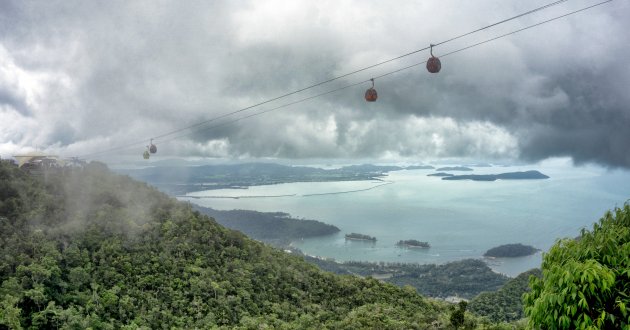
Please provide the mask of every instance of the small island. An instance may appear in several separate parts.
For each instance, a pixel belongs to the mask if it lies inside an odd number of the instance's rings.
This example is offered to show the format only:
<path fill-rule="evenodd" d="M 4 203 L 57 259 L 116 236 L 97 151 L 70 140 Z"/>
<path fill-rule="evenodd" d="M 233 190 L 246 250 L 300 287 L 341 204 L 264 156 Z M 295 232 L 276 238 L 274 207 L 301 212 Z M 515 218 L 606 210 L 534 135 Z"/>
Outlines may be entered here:
<path fill-rule="evenodd" d="M 372 241 L 376 241 L 376 238 L 371 236 L 357 233 L 353 233 L 349 234 L 346 234 L 345 237 L 348 240 L 353 240 Z"/>
<path fill-rule="evenodd" d="M 520 257 L 532 255 L 538 252 L 539 250 L 532 246 L 516 243 L 518 244 L 509 244 L 503 245 L 489 249 L 483 256 L 485 257 L 502 258 L 507 258 Z"/>
<path fill-rule="evenodd" d="M 547 179 L 550 177 L 538 171 L 532 170 L 533 171 L 516 172 L 512 172 L 497 174 L 471 175 L 458 175 L 443 177 L 442 180 L 462 180 L 485 181 L 508 180 L 522 180 L 543 179 Z"/>
<path fill-rule="evenodd" d="M 408 240 L 402 240 L 398 241 L 396 245 L 401 247 L 416 248 L 430 248 L 430 244 L 427 242 L 420 241 L 412 239 Z"/>
<path fill-rule="evenodd" d="M 443 177 L 447 177 L 454 176 L 453 174 L 442 172 L 439 172 L 435 173 L 429 174 L 426 176 Z"/>
<path fill-rule="evenodd" d="M 473 171 L 473 169 L 468 167 L 458 166 L 454 166 L 456 167 L 442 167 L 437 169 L 437 171 Z"/>

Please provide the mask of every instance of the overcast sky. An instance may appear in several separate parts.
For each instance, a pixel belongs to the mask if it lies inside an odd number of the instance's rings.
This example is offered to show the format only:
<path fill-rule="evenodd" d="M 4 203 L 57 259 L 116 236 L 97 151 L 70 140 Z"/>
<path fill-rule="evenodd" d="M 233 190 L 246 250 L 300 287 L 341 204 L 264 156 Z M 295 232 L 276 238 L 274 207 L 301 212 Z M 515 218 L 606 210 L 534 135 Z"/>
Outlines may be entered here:
<path fill-rule="evenodd" d="M 462 34 L 551 2 L 551 0 L 397 1 L 21 1 L 0 1 L 0 157 L 40 150 L 65 156 L 85 156 L 100 150 L 142 143 L 98 157 L 140 156 L 149 139 L 200 122 Z M 486 44 L 442 58 L 442 72 L 430 75 L 422 65 L 376 80 L 377 102 L 368 103 L 362 98 L 368 83 L 223 126 L 216 125 L 387 73 L 429 58 L 428 50 L 303 92 L 190 130 L 155 140 L 159 157 L 287 158 L 291 159 L 328 158 L 418 159 L 455 158 L 532 161 L 555 157 L 570 157 L 577 163 L 597 163 L 605 166 L 630 168 L 630 2 L 619 0 Z M 434 48 L 436 56 L 599 2 L 583 0 L 571 0 L 560 5 Z"/>

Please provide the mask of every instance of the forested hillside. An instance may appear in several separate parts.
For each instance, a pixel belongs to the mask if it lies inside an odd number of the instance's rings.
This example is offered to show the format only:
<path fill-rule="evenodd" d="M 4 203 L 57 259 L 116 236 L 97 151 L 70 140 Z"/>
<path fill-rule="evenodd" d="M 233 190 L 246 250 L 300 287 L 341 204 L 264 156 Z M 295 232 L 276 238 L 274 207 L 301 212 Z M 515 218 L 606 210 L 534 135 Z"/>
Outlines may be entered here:
<path fill-rule="evenodd" d="M 277 246 L 289 245 L 292 240 L 311 237 L 330 235 L 341 231 L 336 226 L 313 220 L 292 218 L 289 214 L 281 212 L 261 212 L 249 210 L 217 210 L 210 208 L 193 205 L 193 208 L 203 214 L 213 218 L 220 224 L 228 228 L 240 231 L 249 237 L 258 240 Z"/>
<path fill-rule="evenodd" d="M 532 275 L 540 278 L 542 275 L 540 269 L 534 269 L 525 272 L 510 280 L 503 286 L 499 290 L 490 292 L 483 292 L 472 299 L 468 305 L 468 309 L 475 314 L 487 317 L 496 322 L 503 321 L 507 322 L 521 319 L 525 316 L 523 308 L 522 299 L 523 294 L 529 291 L 528 281 Z"/>
<path fill-rule="evenodd" d="M 372 276 L 380 278 L 384 281 L 401 286 L 410 285 L 423 295 L 431 297 L 445 298 L 455 296 L 469 300 L 484 291 L 495 291 L 508 281 L 509 277 L 493 272 L 483 261 L 476 259 L 466 259 L 439 265 L 433 264 L 393 263 L 381 262 L 377 263 L 350 261 L 340 263 L 333 261 L 320 259 L 306 256 L 306 260 L 317 265 L 322 269 L 339 274 L 353 274 L 361 276 Z M 519 301 L 517 306 L 522 306 Z"/>
<path fill-rule="evenodd" d="M 336 275 L 322 271 L 298 258 L 249 239 L 240 233 L 223 228 L 210 218 L 142 183 L 110 173 L 103 164 L 93 163 L 80 170 L 50 173 L 44 176 L 32 176 L 3 161 L 0 168 L 0 327 L 21 328 L 125 329 L 146 328 L 232 328 L 395 329 L 448 328 L 454 326 L 496 328 L 513 328 L 486 322 L 467 313 L 465 319 L 451 317 L 456 311 L 448 305 L 421 297 L 411 288 L 401 288 L 372 279 Z"/>
<path fill-rule="evenodd" d="M 457 296 L 470 299 L 484 290 L 495 290 L 501 287 L 506 281 L 507 277 L 493 272 L 483 261 L 474 259 L 468 259 L 457 262 L 447 263 L 443 265 L 439 265 L 429 264 L 410 269 L 406 272 L 402 274 L 396 274 L 387 281 L 399 285 L 411 285 L 427 295 L 438 297 Z"/>

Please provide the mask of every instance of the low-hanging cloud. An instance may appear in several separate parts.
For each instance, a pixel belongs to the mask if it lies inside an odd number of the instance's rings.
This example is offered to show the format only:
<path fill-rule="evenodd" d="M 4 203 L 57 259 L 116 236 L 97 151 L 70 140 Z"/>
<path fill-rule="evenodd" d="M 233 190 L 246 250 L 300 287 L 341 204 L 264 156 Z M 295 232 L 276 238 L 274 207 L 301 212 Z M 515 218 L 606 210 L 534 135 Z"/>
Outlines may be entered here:
<path fill-rule="evenodd" d="M 506 3 L 486 0 L 472 3 L 453 1 L 417 1 L 392 4 L 374 1 L 308 1 L 293 4 L 279 1 L 225 3 L 221 2 L 134 1 L 90 2 L 79 1 L 47 2 L 4 1 L 0 5 L 0 156 L 4 157 L 41 148 L 71 157 L 140 141 L 191 125 L 428 45 L 543 5 L 545 1 Z M 533 161 L 558 156 L 571 156 L 576 163 L 595 162 L 608 166 L 630 168 L 630 102 L 629 23 L 624 16 L 630 5 L 622 0 L 452 55 L 442 57 L 443 68 L 439 74 L 431 75 L 421 65 L 375 81 L 379 97 L 376 103 L 365 103 L 363 93 L 370 85 L 351 88 L 279 110 L 225 125 L 229 120 L 262 111 L 426 60 L 426 51 L 197 128 L 157 140 L 160 155 L 207 157 L 376 158 L 393 155 L 422 158 L 454 157 L 509 158 Z M 586 0 L 576 0 L 435 48 L 437 56 L 593 3 Z M 145 145 L 116 152 L 140 154 Z"/>

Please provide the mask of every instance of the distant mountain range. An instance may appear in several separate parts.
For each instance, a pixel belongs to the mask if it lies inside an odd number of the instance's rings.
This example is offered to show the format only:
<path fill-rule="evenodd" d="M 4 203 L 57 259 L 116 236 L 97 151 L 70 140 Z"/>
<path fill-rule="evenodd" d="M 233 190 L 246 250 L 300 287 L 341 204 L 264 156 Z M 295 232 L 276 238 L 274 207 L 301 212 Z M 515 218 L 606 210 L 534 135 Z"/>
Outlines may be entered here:
<path fill-rule="evenodd" d="M 251 186 L 298 182 L 320 182 L 343 181 L 378 180 L 392 171 L 424 169 L 433 169 L 433 166 L 425 165 L 415 165 L 406 167 L 394 166 L 386 166 L 367 164 L 346 166 L 338 169 L 323 169 L 314 167 L 298 166 L 291 166 L 269 163 L 247 163 L 243 164 L 190 166 L 161 166 L 138 169 L 118 169 L 118 173 L 125 174 L 139 180 L 147 182 L 173 195 L 183 194 L 194 191 L 217 189 L 242 188 Z"/>
<path fill-rule="evenodd" d="M 404 170 L 435 169 L 429 165 L 396 166 L 367 164 L 346 166 L 338 169 L 324 169 L 315 167 L 299 166 L 291 166 L 269 163 L 245 163 L 243 164 L 219 165 L 185 166 L 175 165 L 150 167 L 139 169 L 118 169 L 117 172 L 151 184 L 172 195 L 183 195 L 189 192 L 218 189 L 242 189 L 252 186 L 299 182 L 322 182 L 380 180 L 390 172 Z M 455 175 L 443 172 L 435 173 L 428 176 L 444 176 L 443 180 L 459 180 L 492 181 L 500 179 L 545 179 L 549 177 L 537 171 L 528 171 L 497 174 L 469 175 Z M 436 171 L 474 171 L 467 166 L 440 167 Z"/>

